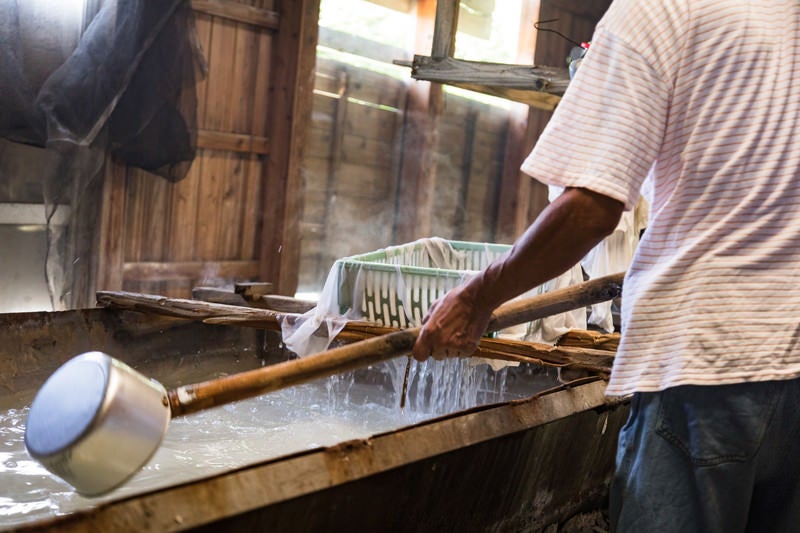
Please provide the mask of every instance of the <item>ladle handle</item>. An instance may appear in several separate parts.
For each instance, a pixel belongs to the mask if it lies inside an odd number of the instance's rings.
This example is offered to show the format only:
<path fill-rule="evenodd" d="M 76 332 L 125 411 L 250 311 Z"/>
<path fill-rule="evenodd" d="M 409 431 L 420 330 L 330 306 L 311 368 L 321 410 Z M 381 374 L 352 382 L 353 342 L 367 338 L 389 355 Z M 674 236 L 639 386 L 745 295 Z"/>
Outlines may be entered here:
<path fill-rule="evenodd" d="M 168 391 L 172 416 L 184 415 L 212 407 L 256 396 L 284 388 L 375 364 L 410 352 L 420 331 L 419 327 L 402 330 L 345 345 L 306 357 L 292 360 L 200 383 L 187 385 Z M 541 295 L 510 302 L 498 307 L 490 319 L 489 330 L 494 331 L 544 317 L 612 299 L 620 295 L 624 273 L 620 273 L 595 279 Z"/>
<path fill-rule="evenodd" d="M 173 416 L 191 413 L 211 407 L 263 394 L 336 374 L 361 368 L 396 357 L 410 351 L 421 328 L 413 328 L 398 331 L 345 345 L 316 354 L 196 384 L 182 386 L 169 392 L 170 407 Z"/>

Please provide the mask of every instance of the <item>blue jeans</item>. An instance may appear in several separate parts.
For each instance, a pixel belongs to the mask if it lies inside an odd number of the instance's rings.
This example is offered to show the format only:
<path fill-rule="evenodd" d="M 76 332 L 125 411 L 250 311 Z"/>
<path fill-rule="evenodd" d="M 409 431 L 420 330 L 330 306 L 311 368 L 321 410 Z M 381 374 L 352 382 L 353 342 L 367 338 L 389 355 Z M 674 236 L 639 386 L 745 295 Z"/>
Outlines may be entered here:
<path fill-rule="evenodd" d="M 610 513 L 613 530 L 621 533 L 692 532 L 704 533 L 765 532 L 800 532 L 800 379 L 717 386 L 682 386 L 655 393 L 636 393 L 632 399 L 630 417 L 620 432 L 617 456 L 617 471 L 611 489 Z"/>

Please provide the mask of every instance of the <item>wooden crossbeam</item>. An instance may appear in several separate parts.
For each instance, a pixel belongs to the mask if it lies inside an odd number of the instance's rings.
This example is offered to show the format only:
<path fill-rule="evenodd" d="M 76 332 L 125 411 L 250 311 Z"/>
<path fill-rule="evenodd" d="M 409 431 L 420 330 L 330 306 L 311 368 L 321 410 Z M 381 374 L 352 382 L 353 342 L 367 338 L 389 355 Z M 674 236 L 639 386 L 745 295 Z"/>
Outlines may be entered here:
<path fill-rule="evenodd" d="M 247 5 L 241 3 L 228 0 L 192 0 L 191 5 L 194 10 L 200 12 L 210 15 L 224 18 L 272 30 L 278 30 L 280 18 L 278 13 L 274 11 Z"/>

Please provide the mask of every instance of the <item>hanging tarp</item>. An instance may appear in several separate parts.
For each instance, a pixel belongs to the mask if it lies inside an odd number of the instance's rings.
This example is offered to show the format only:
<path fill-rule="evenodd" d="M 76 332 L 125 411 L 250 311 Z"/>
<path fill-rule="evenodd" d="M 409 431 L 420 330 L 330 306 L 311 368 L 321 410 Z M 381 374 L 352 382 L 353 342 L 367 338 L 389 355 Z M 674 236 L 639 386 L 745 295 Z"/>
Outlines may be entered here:
<path fill-rule="evenodd" d="M 81 28 L 73 28 L 80 36 L 73 49 L 66 51 L 73 30 L 62 24 L 48 34 L 47 27 L 54 24 L 53 14 L 34 9 L 36 2 L 16 0 L 0 0 L 0 29 L 3 45 L 0 49 L 0 97 L 4 103 L 0 116 L 0 138 L 58 149 L 63 144 L 95 147 L 109 151 L 127 164 L 148 170 L 175 182 L 184 177 L 195 154 L 196 118 L 195 82 L 204 71 L 202 55 L 194 35 L 192 11 L 188 0 L 104 0 L 95 13 L 83 13 Z M 59 31 L 64 36 L 55 45 L 49 43 Z"/>

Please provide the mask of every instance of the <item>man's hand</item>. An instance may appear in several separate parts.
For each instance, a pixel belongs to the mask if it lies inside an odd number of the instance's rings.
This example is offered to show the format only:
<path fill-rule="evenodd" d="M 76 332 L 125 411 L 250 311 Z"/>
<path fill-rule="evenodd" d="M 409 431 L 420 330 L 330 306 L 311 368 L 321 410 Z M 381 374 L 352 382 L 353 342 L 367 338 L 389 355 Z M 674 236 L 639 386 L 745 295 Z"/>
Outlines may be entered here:
<path fill-rule="evenodd" d="M 449 357 L 468 357 L 477 349 L 481 337 L 485 331 L 493 310 L 479 304 L 474 285 L 468 282 L 447 292 L 444 296 L 435 302 L 423 319 L 423 327 L 413 348 L 413 357 L 419 361 L 423 361 L 430 357 L 439 360 Z"/>

